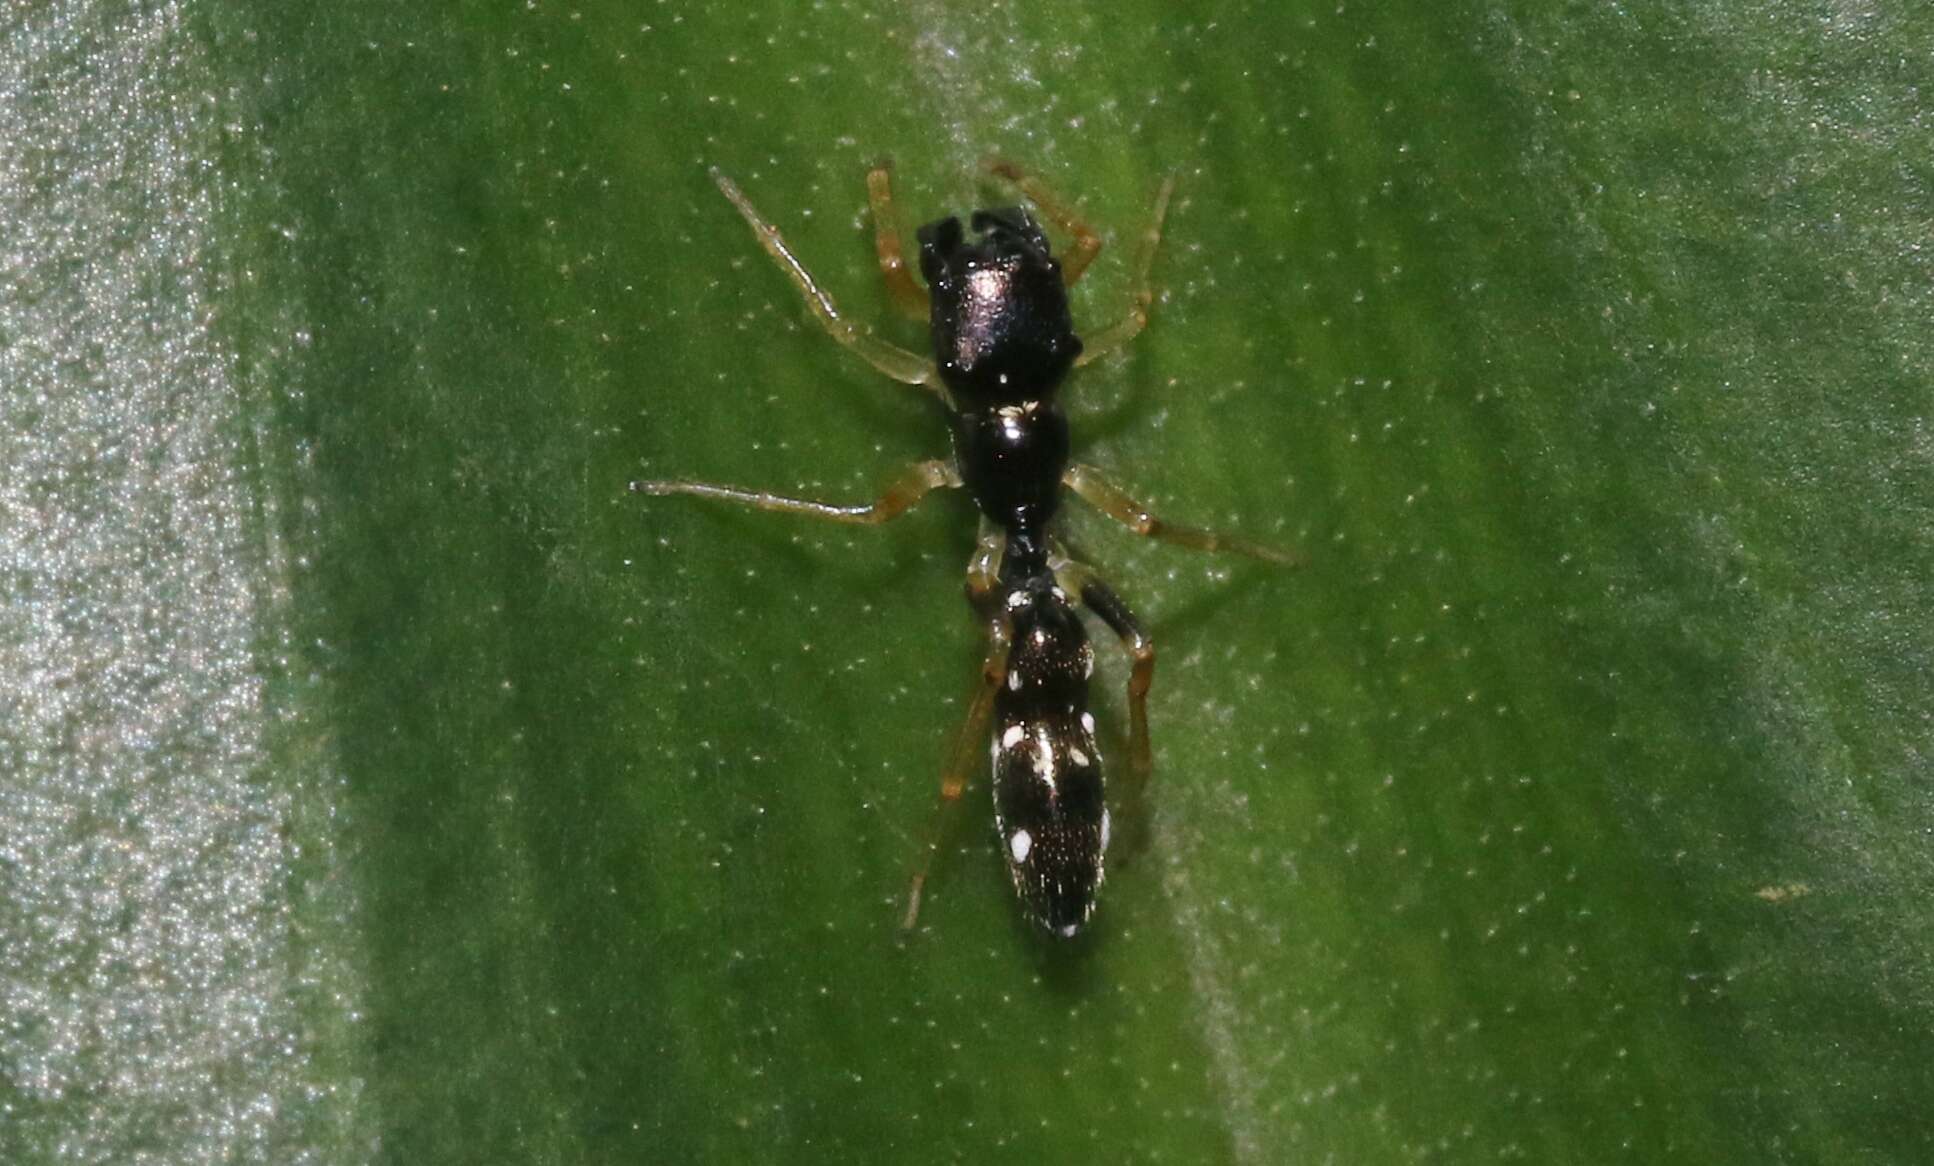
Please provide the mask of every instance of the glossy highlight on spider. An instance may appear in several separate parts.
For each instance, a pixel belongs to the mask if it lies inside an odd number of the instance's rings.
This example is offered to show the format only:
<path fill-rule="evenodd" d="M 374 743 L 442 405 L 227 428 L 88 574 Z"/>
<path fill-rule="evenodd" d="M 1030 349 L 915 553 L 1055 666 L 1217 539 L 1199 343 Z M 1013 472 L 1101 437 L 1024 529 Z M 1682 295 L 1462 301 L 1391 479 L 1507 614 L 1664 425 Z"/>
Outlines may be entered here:
<path fill-rule="evenodd" d="M 917 231 L 919 283 L 905 261 L 888 165 L 877 166 L 866 176 L 879 264 L 893 304 L 928 324 L 930 356 L 899 348 L 852 324 L 735 183 L 715 169 L 710 174 L 829 334 L 889 377 L 934 392 L 948 413 L 954 456 L 910 466 L 871 504 L 843 505 L 685 480 L 633 481 L 632 491 L 650 495 L 688 495 L 850 523 L 878 524 L 902 514 L 934 488 L 965 487 L 980 510 L 980 535 L 967 572 L 967 595 L 988 637 L 978 685 L 942 772 L 941 801 L 912 877 L 902 927 L 915 926 L 930 867 L 986 739 L 991 762 L 995 822 L 1004 860 L 1026 916 L 1055 937 L 1076 936 L 1092 916 L 1113 826 L 1088 692 L 1096 661 L 1079 613 L 1084 607 L 1119 638 L 1130 656 L 1127 796 L 1116 805 L 1137 814 L 1152 771 L 1146 707 L 1155 662 L 1154 644 L 1130 610 L 1092 568 L 1072 558 L 1052 531 L 1064 487 L 1141 535 L 1200 550 L 1229 551 L 1288 566 L 1297 560 L 1286 551 L 1157 518 L 1090 466 L 1072 461 L 1068 419 L 1055 398 L 1068 372 L 1124 345 L 1145 327 L 1152 298 L 1150 272 L 1175 181 L 1164 180 L 1138 254 L 1132 300 L 1123 319 L 1083 341 L 1074 330 L 1067 294 L 1102 248 L 1102 239 L 1037 179 L 998 159 L 985 167 L 1073 238 L 1064 258 L 1057 258 L 1041 225 L 1023 206 L 999 207 L 930 222 Z"/>

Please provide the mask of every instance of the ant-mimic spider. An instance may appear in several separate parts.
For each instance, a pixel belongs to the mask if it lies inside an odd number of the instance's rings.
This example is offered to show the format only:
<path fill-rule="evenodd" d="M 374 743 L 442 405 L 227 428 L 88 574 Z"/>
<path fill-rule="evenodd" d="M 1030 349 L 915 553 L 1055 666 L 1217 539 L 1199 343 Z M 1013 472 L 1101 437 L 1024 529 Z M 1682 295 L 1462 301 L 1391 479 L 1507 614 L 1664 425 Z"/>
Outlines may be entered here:
<path fill-rule="evenodd" d="M 1141 244 L 1129 314 L 1085 343 L 1074 333 L 1067 294 L 1103 247 L 1099 236 L 1035 178 L 999 159 L 986 165 L 1074 239 L 1064 262 L 1055 258 L 1041 226 L 1023 206 L 978 210 L 970 217 L 971 241 L 956 216 L 939 219 L 917 230 L 922 288 L 907 267 L 886 163 L 866 176 L 879 266 L 895 307 L 929 323 L 931 358 L 893 345 L 851 323 L 737 186 L 716 168 L 709 173 L 830 335 L 890 378 L 932 391 L 946 407 L 952 429 L 954 457 L 915 463 L 870 504 L 848 506 L 692 481 L 633 481 L 630 490 L 651 495 L 683 494 L 854 524 L 879 524 L 901 515 L 937 487 L 966 487 L 980 510 L 980 535 L 967 572 L 966 592 L 988 635 L 979 684 L 944 768 L 939 805 L 913 875 L 902 927 L 911 930 L 951 806 L 959 801 L 990 721 L 996 826 L 1009 873 L 1027 916 L 1055 936 L 1075 936 L 1093 912 L 1111 830 L 1087 689 L 1095 661 L 1075 605 L 1086 607 L 1119 637 L 1133 661 L 1127 687 L 1130 724 L 1126 812 L 1139 813 L 1152 768 L 1146 706 L 1155 664 L 1154 644 L 1129 609 L 1092 568 L 1073 559 L 1051 530 L 1063 485 L 1135 533 L 1199 550 L 1234 552 L 1289 566 L 1297 561 L 1287 551 L 1159 519 L 1091 466 L 1071 461 L 1068 419 L 1055 397 L 1067 372 L 1122 347 L 1144 329 L 1153 297 L 1149 278 L 1175 178 L 1164 180 Z"/>

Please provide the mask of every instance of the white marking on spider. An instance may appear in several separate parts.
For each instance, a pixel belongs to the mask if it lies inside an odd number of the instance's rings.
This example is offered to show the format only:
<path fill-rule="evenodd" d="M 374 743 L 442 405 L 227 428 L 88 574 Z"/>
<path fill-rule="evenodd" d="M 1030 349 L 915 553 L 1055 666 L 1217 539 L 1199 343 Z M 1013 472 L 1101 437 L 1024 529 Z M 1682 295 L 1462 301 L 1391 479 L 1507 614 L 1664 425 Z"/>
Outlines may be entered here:
<path fill-rule="evenodd" d="M 1006 605 L 1009 610 L 1018 610 L 1029 605 L 1030 597 L 1025 590 L 1017 589 L 1009 592 L 1006 601 Z"/>
<path fill-rule="evenodd" d="M 1081 655 L 1084 678 L 1091 678 L 1093 674 L 1095 665 L 1095 655 L 1092 646 L 1084 644 L 1082 650 Z"/>
<path fill-rule="evenodd" d="M 1049 737 L 1047 728 L 1043 726 L 1036 730 L 1037 747 L 1034 760 L 1035 773 L 1043 782 L 1052 788 L 1056 780 L 1056 759 L 1052 743 Z"/>
<path fill-rule="evenodd" d="M 1079 767 L 1087 767 L 1090 763 L 1090 757 L 1077 746 L 1069 746 L 1069 758 Z"/>
<path fill-rule="evenodd" d="M 1010 690 L 1016 692 L 1020 691 L 1023 681 L 1020 672 L 1016 669 L 1010 669 L 1008 673 L 1008 686 Z"/>
<path fill-rule="evenodd" d="M 1080 720 L 1082 727 L 1085 732 L 1091 736 L 1096 732 L 1096 723 L 1093 715 L 1089 712 L 1084 711 L 1081 715 Z"/>
<path fill-rule="evenodd" d="M 1011 749 L 1018 745 L 1025 735 L 1025 728 L 1019 724 L 1008 725 L 1000 739 L 1000 748 L 1005 749 Z"/>
<path fill-rule="evenodd" d="M 1009 843 L 1010 854 L 1014 863 L 1018 864 L 1025 861 L 1032 848 L 1032 839 L 1030 833 L 1024 829 L 1018 829 L 1010 836 Z"/>
<path fill-rule="evenodd" d="M 1109 811 L 1104 808 L 1100 824 L 1100 848 L 1105 851 L 1109 843 L 1111 835 L 1111 817 Z"/>

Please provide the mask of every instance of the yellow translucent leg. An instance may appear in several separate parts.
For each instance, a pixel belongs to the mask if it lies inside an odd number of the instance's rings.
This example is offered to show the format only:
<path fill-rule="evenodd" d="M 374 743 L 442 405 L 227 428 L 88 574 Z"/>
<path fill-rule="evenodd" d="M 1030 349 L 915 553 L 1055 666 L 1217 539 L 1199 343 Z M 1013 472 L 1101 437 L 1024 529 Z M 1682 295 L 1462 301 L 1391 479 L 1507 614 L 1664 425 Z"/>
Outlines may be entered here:
<path fill-rule="evenodd" d="M 929 293 L 916 282 L 904 258 L 902 225 L 891 193 L 891 163 L 883 161 L 870 170 L 867 176 L 867 188 L 874 222 L 876 251 L 881 272 L 891 300 L 898 309 L 912 318 L 925 321 L 930 315 Z"/>
<path fill-rule="evenodd" d="M 1088 364 L 1126 345 L 1146 327 L 1153 296 L 1151 277 L 1153 263 L 1160 241 L 1164 222 L 1175 184 L 1175 177 L 1171 175 L 1163 180 L 1149 225 L 1144 229 L 1137 261 L 1130 308 L 1127 317 L 1090 337 L 1084 337 L 1084 349 L 1076 362 L 1077 366 Z"/>
<path fill-rule="evenodd" d="M 901 925 L 903 935 L 916 925 L 924 891 L 936 857 L 948 835 L 955 810 L 967 786 L 970 773 L 986 755 L 988 731 L 994 699 L 1006 677 L 1012 630 L 1004 612 L 988 620 L 989 640 L 978 683 L 965 719 L 956 735 L 941 782 L 940 801 L 933 814 L 910 881 L 906 908 Z"/>
<path fill-rule="evenodd" d="M 1172 524 L 1152 514 L 1142 505 L 1110 482 L 1095 467 L 1078 463 L 1069 467 L 1063 477 L 1064 483 L 1087 502 L 1138 534 L 1169 543 L 1203 551 L 1236 553 L 1285 566 L 1300 566 L 1303 560 L 1297 553 L 1205 529 Z"/>
<path fill-rule="evenodd" d="M 845 319 L 829 296 L 787 246 L 777 228 L 764 219 L 737 186 L 715 167 L 710 173 L 716 184 L 754 231 L 762 247 L 789 276 L 822 326 L 835 340 L 861 356 L 886 376 L 910 385 L 926 386 L 944 397 L 937 369 L 929 358 L 889 343 Z"/>
<path fill-rule="evenodd" d="M 861 505 L 844 505 L 790 498 L 770 493 L 684 480 L 642 480 L 629 483 L 631 492 L 660 496 L 688 495 L 749 506 L 758 509 L 811 516 L 845 523 L 875 525 L 888 521 L 912 509 L 931 489 L 962 485 L 951 463 L 936 459 L 915 464 L 894 481 L 875 501 Z"/>
<path fill-rule="evenodd" d="M 1022 170 L 1012 162 L 997 158 L 987 160 L 983 165 L 988 172 L 1013 184 L 1048 218 L 1074 237 L 1074 241 L 1066 250 L 1061 259 L 1064 285 L 1071 286 L 1076 283 L 1101 250 L 1104 241 L 1089 225 L 1075 215 L 1070 204 L 1052 192 L 1038 179 Z"/>

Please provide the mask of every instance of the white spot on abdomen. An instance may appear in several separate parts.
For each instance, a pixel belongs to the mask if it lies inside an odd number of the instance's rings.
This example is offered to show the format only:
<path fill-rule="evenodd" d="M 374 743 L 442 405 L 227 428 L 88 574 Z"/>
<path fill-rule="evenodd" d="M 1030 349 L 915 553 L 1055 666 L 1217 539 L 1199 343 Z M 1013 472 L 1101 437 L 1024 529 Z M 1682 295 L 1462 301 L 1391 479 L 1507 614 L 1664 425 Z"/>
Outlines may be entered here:
<path fill-rule="evenodd" d="M 1000 739 L 1000 746 L 1005 749 L 1012 749 L 1022 740 L 1025 735 L 1024 727 L 1019 724 L 1008 725 Z"/>
<path fill-rule="evenodd" d="M 1018 863 L 1024 862 L 1031 850 L 1032 840 L 1030 833 L 1024 829 L 1018 829 L 1010 836 L 1009 843 L 1010 852 L 1013 862 Z"/>
<path fill-rule="evenodd" d="M 1052 742 L 1045 727 L 1037 730 L 1036 736 L 1037 746 L 1034 759 L 1034 768 L 1037 776 L 1052 788 L 1056 780 L 1056 759 Z"/>
<path fill-rule="evenodd" d="M 1091 713 L 1085 711 L 1081 714 L 1080 721 L 1085 732 L 1092 736 L 1096 730 L 1096 723 Z"/>

